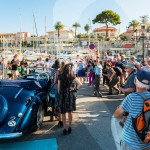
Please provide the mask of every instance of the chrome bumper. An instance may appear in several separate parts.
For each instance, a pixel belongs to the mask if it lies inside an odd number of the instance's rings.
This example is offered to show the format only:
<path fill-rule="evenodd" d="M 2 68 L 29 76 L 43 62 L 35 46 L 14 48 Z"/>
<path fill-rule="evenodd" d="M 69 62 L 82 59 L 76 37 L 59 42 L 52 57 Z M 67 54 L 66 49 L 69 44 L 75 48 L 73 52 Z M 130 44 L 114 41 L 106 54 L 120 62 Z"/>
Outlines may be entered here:
<path fill-rule="evenodd" d="M 22 132 L 18 132 L 16 133 L 12 133 L 0 134 L 0 139 L 7 139 L 16 138 L 22 136 Z"/>

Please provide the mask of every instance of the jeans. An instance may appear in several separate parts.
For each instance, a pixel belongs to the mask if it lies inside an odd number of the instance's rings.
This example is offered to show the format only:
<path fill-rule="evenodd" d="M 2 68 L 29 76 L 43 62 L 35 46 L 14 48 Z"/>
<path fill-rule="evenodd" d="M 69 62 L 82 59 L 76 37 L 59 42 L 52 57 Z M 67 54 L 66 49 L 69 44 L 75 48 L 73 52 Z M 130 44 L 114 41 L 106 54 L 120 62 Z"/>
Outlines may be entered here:
<path fill-rule="evenodd" d="M 120 90 L 116 87 L 115 86 L 119 83 L 119 79 L 116 75 L 109 83 L 109 93 L 112 93 L 112 89 L 114 89 L 118 91 Z"/>
<path fill-rule="evenodd" d="M 88 74 L 89 84 L 92 84 L 94 79 L 93 72 L 91 72 Z"/>
<path fill-rule="evenodd" d="M 93 82 L 94 89 L 94 93 L 101 93 L 100 90 L 99 85 L 100 87 L 100 75 L 95 75 L 95 78 Z"/>

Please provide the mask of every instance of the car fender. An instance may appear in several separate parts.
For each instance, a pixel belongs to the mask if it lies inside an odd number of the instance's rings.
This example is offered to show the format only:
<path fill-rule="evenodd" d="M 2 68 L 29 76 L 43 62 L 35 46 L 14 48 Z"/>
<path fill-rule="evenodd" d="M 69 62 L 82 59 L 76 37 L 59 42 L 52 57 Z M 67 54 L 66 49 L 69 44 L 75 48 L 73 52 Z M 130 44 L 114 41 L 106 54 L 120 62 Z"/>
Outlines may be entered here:
<path fill-rule="evenodd" d="M 1 115 L 0 120 L 0 124 L 3 122 L 7 114 L 8 110 L 8 105 L 6 100 L 1 94 L 0 96 L 0 107 L 1 105 L 0 112 L 0 117 Z"/>
<path fill-rule="evenodd" d="M 30 122 L 32 110 L 35 104 L 36 105 L 43 103 L 42 102 L 38 96 L 35 96 L 34 100 L 31 102 L 30 106 L 28 106 L 28 108 L 26 112 L 20 125 L 20 126 L 19 130 L 24 132 L 30 128 L 33 128 L 31 127 L 30 126 Z"/>

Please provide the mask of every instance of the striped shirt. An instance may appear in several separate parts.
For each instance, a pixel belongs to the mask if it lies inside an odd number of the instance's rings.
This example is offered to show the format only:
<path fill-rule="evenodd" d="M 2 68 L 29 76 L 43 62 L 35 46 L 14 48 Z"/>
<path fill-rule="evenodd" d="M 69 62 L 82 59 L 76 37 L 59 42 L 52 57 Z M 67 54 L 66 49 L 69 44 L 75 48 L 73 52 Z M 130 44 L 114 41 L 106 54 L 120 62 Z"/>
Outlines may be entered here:
<path fill-rule="evenodd" d="M 140 150 L 149 146 L 150 144 L 150 143 L 146 144 L 141 141 L 134 129 L 132 125 L 132 116 L 133 118 L 137 118 L 137 116 L 141 113 L 144 103 L 144 101 L 142 97 L 135 93 L 132 93 L 128 95 L 123 101 L 121 105 L 124 111 L 128 112 L 130 114 L 127 117 L 127 119 L 124 126 L 122 134 L 122 140 L 128 145 L 133 148 L 137 150 Z M 144 91 L 143 94 L 148 98 L 150 98 L 150 93 L 148 91 Z"/>

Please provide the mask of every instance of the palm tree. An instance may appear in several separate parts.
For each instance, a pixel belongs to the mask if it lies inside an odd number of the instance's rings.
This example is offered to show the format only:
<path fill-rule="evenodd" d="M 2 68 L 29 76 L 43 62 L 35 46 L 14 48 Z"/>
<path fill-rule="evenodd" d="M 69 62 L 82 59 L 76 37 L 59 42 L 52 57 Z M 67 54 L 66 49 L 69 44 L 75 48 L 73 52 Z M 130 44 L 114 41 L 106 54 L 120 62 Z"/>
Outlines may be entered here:
<path fill-rule="evenodd" d="M 137 20 L 131 20 L 133 21 L 129 22 L 129 27 L 133 27 L 133 31 L 134 29 L 134 32 L 137 27 L 139 23 Z"/>
<path fill-rule="evenodd" d="M 75 28 L 75 39 L 76 37 L 76 32 L 78 27 L 80 27 L 80 24 L 77 22 L 76 22 L 71 26 Z"/>
<path fill-rule="evenodd" d="M 60 33 L 60 29 L 61 31 L 64 27 L 64 25 L 59 21 L 57 22 L 56 23 L 54 27 L 55 27 L 55 28 L 58 32 L 58 38 L 59 40 Z"/>
<path fill-rule="evenodd" d="M 88 25 L 87 23 L 84 27 L 84 28 L 87 33 L 87 35 L 90 29 L 89 23 Z"/>

